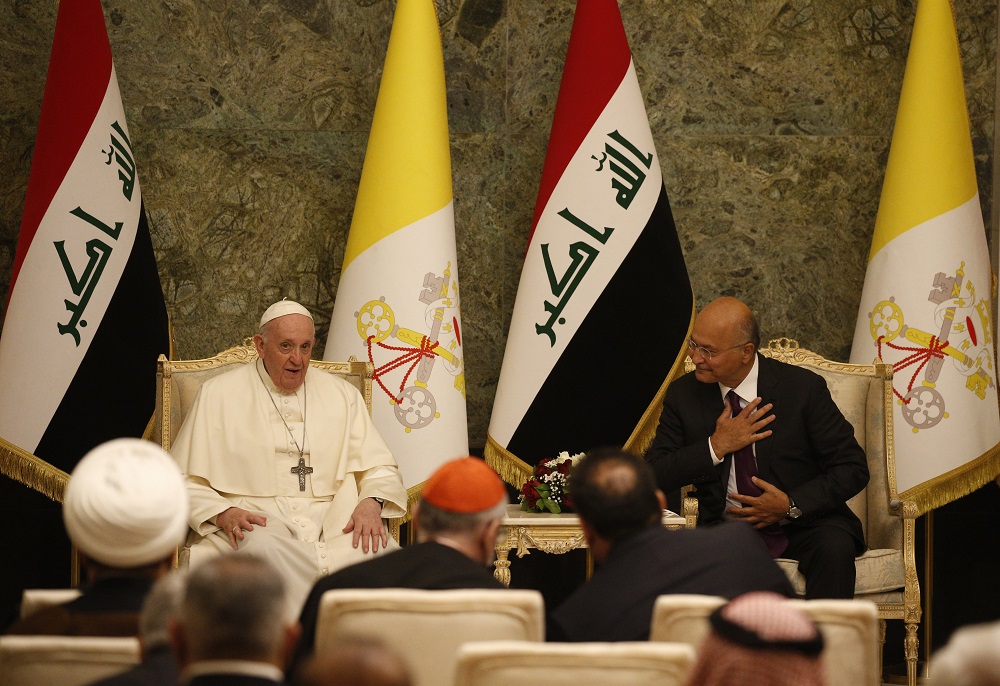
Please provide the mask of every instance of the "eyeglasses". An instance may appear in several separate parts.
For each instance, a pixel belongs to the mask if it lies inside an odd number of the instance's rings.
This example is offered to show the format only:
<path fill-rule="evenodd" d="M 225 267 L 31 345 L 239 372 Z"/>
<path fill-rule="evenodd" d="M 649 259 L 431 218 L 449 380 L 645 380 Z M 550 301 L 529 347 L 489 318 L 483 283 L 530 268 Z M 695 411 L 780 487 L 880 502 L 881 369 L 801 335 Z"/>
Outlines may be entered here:
<path fill-rule="evenodd" d="M 707 360 L 711 360 L 715 357 L 725 352 L 743 347 L 749 343 L 750 341 L 718 351 L 709 349 L 697 344 L 689 337 L 687 341 L 687 346 L 690 353 L 696 352 Z"/>

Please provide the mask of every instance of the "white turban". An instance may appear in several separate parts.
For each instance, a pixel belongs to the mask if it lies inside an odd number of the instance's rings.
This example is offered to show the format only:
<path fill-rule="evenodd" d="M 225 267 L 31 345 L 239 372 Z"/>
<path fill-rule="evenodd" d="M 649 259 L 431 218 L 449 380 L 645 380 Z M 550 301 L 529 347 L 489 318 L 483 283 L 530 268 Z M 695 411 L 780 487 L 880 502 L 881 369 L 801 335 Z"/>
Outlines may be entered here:
<path fill-rule="evenodd" d="M 958 629 L 943 648 L 932 656 L 930 667 L 935 682 L 952 686 L 992 686 L 1000 683 L 1000 621 L 995 623 L 971 625 Z"/>
<path fill-rule="evenodd" d="M 84 456 L 73 471 L 65 491 L 63 506 L 63 517 L 70 539 L 87 556 L 108 566 L 123 568 L 143 566 L 165 559 L 184 540 L 187 528 L 188 498 L 184 480 L 175 461 L 158 446 L 148 441 L 132 438 L 120 438 L 99 445 Z"/>
<path fill-rule="evenodd" d="M 274 319 L 291 314 L 300 314 L 305 316 L 312 320 L 312 316 L 306 308 L 297 302 L 285 298 L 269 306 L 263 314 L 259 323 L 259 330 L 263 329 L 266 323 Z"/>

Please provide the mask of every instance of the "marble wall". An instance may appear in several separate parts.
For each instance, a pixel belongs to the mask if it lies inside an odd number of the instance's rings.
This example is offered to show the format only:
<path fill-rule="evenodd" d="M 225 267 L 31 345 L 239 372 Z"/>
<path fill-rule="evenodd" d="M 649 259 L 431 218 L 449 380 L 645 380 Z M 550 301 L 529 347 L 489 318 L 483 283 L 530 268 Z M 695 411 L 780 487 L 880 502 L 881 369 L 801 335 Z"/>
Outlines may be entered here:
<path fill-rule="evenodd" d="M 180 358 L 208 356 L 250 334 L 260 310 L 285 294 L 314 309 L 322 342 L 330 317 L 394 7 L 392 0 L 102 0 L 134 147 L 161 277 Z M 758 311 L 764 336 L 790 335 L 831 358 L 847 359 L 915 9 L 914 0 L 620 0 L 621 7 L 698 305 L 720 294 L 740 295 Z M 472 444 L 482 445 L 486 432 L 575 6 L 571 0 L 436 0 L 445 51 Z M 0 94 L 0 291 L 8 289 L 55 20 L 57 0 L 0 0 Z M 988 225 L 991 212 L 998 0 L 955 0 L 984 216 Z"/>

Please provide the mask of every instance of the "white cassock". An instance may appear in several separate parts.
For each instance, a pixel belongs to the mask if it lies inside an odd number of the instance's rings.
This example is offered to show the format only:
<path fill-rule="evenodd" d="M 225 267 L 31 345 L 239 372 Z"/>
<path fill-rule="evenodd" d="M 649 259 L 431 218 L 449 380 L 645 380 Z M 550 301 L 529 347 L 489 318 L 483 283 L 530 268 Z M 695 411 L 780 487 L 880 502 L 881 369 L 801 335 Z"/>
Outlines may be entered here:
<path fill-rule="evenodd" d="M 245 533 L 239 550 L 269 558 L 285 575 L 293 607 L 300 607 L 316 578 L 373 555 L 352 546 L 352 534 L 342 533 L 359 501 L 370 496 L 384 500 L 382 517 L 391 518 L 405 515 L 407 497 L 395 460 L 371 420 L 359 390 L 339 377 L 314 369 L 307 372 L 304 384 L 294 393 L 284 393 L 275 386 L 259 360 L 208 380 L 201 387 L 170 451 L 187 479 L 190 502 L 191 565 L 210 555 L 232 550 L 228 536 L 215 525 L 215 517 L 233 505 L 267 517 L 267 525 Z M 304 478 L 304 491 L 297 473 L 300 453 L 296 443 L 303 448 L 302 458 L 313 471 Z"/>

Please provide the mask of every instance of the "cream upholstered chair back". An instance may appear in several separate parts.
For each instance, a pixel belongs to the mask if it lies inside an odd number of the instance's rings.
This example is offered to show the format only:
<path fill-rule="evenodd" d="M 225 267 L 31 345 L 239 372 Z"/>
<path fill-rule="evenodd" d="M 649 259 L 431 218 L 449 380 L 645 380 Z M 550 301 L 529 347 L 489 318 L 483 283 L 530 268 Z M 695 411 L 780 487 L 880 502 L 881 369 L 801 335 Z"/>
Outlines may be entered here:
<path fill-rule="evenodd" d="M 408 666 L 414 686 L 441 686 L 453 683 L 455 663 L 460 645 L 472 641 L 497 640 L 543 641 L 544 635 L 544 611 L 542 597 L 536 590 L 477 590 L 352 589 L 327 591 L 321 598 L 317 620 L 315 648 L 317 655 L 347 636 L 376 638 L 393 647 Z"/>
<path fill-rule="evenodd" d="M 22 619 L 42 609 L 63 604 L 76 599 L 81 595 L 80 589 L 74 588 L 64 589 L 25 589 L 22 593 L 22 599 L 20 607 L 20 615 Z"/>
<path fill-rule="evenodd" d="M 799 346 L 798 341 L 783 338 L 772 340 L 760 350 L 762 355 L 788 363 L 806 367 L 824 378 L 838 407 L 854 428 L 855 436 L 866 454 L 870 475 L 868 487 L 847 503 L 862 521 L 868 550 L 856 560 L 857 576 L 854 598 L 868 600 L 877 605 L 879 620 L 898 619 L 905 623 L 904 651 L 907 667 L 907 686 L 916 686 L 918 649 L 917 630 L 922 614 L 914 548 L 914 528 L 917 511 L 915 503 L 901 500 L 897 492 L 894 457 L 892 367 L 884 364 L 859 365 L 832 361 Z M 779 559 L 778 563 L 789 578 L 797 594 L 802 597 L 805 592 L 805 581 L 795 560 Z M 684 516 L 696 520 L 697 500 L 686 497 L 684 504 Z"/>
<path fill-rule="evenodd" d="M 134 638 L 40 636 L 0 635 L 0 682 L 5 686 L 82 686 L 127 670 L 139 662 L 139 642 Z"/>
<path fill-rule="evenodd" d="M 880 679 L 878 615 L 875 604 L 862 600 L 817 600 L 789 599 L 789 603 L 802 610 L 819 626 L 824 638 L 823 660 L 827 686 L 878 686 Z M 710 631 L 709 615 L 727 601 L 722 597 L 676 594 L 659 596 L 654 606 L 650 637 L 651 641 L 684 642 L 699 647 Z"/>
<path fill-rule="evenodd" d="M 683 686 L 695 659 L 694 647 L 680 643 L 621 642 L 617 643 L 535 643 L 519 641 L 490 641 L 464 644 L 459 651 L 455 682 L 456 686 L 509 686 L 513 684 L 542 684 L 550 686 Z"/>

